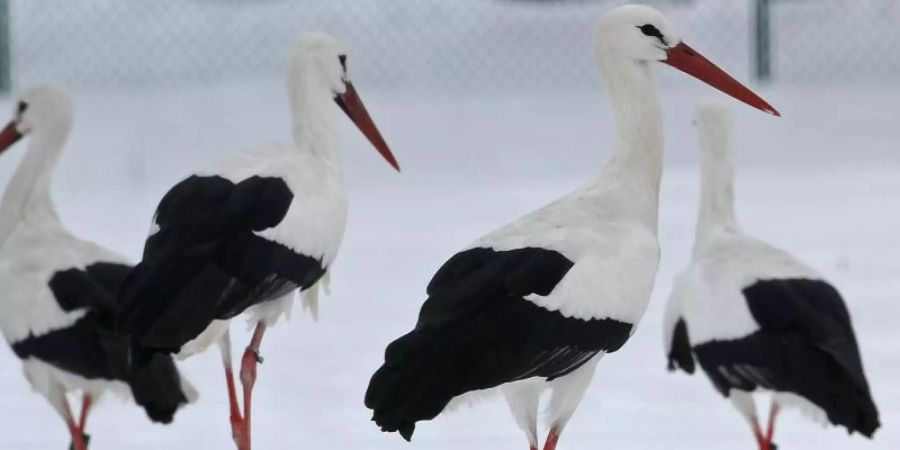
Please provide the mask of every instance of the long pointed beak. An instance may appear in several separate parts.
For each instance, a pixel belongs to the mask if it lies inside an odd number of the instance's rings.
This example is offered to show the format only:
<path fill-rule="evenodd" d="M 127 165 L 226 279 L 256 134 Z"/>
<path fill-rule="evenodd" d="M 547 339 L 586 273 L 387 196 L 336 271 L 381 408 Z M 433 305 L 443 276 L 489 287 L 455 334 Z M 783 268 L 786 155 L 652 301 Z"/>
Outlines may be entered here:
<path fill-rule="evenodd" d="M 359 129 L 382 156 L 395 170 L 400 171 L 399 165 L 384 139 L 375 125 L 358 95 L 354 87 L 350 81 L 345 81 L 346 88 L 344 93 L 335 97 L 335 101 L 351 120 Z"/>
<path fill-rule="evenodd" d="M 729 95 L 749 105 L 772 115 L 780 117 L 782 115 L 764 100 L 686 44 L 682 42 L 667 50 L 667 58 L 663 62 L 692 76 Z"/>
<path fill-rule="evenodd" d="M 0 133 L 0 154 L 6 150 L 24 136 L 18 131 L 15 121 L 11 121 Z"/>

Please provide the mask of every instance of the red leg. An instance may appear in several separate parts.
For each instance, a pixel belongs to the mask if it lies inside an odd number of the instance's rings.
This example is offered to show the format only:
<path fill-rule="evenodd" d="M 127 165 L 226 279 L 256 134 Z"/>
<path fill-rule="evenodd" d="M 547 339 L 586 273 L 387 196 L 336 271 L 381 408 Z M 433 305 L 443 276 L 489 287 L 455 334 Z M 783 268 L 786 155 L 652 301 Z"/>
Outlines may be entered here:
<path fill-rule="evenodd" d="M 72 441 L 71 446 L 73 450 L 87 450 L 83 434 L 82 433 L 75 421 L 67 400 L 64 393 L 61 393 L 62 397 L 63 415 L 70 433 L 71 439 Z"/>
<path fill-rule="evenodd" d="M 774 450 L 775 448 L 773 441 L 774 436 L 776 419 L 780 409 L 777 403 L 773 400 L 771 405 L 766 434 L 765 437 L 765 445 L 764 450 Z"/>
<path fill-rule="evenodd" d="M 229 405 L 229 417 L 232 433 L 232 438 L 237 448 L 242 449 L 245 441 L 243 432 L 244 422 L 238 404 L 235 383 L 235 379 L 232 367 L 232 363 L 230 333 L 227 330 L 220 339 L 220 348 L 223 366 L 225 374 Z"/>
<path fill-rule="evenodd" d="M 251 415 L 252 391 L 256 381 L 257 373 L 257 364 L 261 363 L 262 359 L 259 353 L 260 344 L 267 326 L 261 322 L 257 324 L 250 344 L 246 349 L 242 358 L 242 364 L 240 377 L 243 388 L 244 417 L 243 424 L 243 446 L 238 445 L 240 450 L 250 450 L 251 446 Z"/>
<path fill-rule="evenodd" d="M 226 381 L 229 400 L 230 418 L 230 422 L 232 430 L 232 437 L 239 449 L 243 440 L 243 419 L 240 412 L 237 401 L 234 377 L 233 371 L 231 367 L 226 367 L 225 369 Z"/>
<path fill-rule="evenodd" d="M 544 446 L 544 450 L 555 450 L 559 440 L 561 432 L 554 424 L 550 430 Z"/>
<path fill-rule="evenodd" d="M 78 428 L 83 433 L 86 427 L 87 419 L 88 414 L 92 405 L 92 398 L 89 394 L 85 393 L 82 400 L 82 406 Z"/>
<path fill-rule="evenodd" d="M 765 438 L 763 433 L 758 422 L 758 418 L 754 415 L 748 417 L 748 421 L 750 422 L 754 436 L 757 442 L 758 446 L 760 450 L 765 450 L 764 443 L 765 445 Z"/>
<path fill-rule="evenodd" d="M 85 432 L 87 422 L 87 418 L 90 411 L 93 403 L 93 399 L 90 394 L 84 393 L 82 400 L 82 405 L 78 428 L 84 442 L 86 449 L 88 444 L 88 438 Z"/>

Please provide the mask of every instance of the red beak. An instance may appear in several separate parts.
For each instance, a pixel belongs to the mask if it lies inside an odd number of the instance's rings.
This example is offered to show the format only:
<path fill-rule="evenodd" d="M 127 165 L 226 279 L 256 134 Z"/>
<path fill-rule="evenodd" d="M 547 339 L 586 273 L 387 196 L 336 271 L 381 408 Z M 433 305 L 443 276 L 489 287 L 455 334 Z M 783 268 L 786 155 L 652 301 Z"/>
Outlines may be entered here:
<path fill-rule="evenodd" d="M 0 133 L 0 154 L 6 150 L 20 139 L 21 139 L 22 135 L 18 130 L 15 122 L 11 121 Z"/>
<path fill-rule="evenodd" d="M 351 82 L 347 81 L 345 83 L 346 88 L 344 93 L 337 96 L 335 101 L 388 163 L 399 172 L 400 168 L 394 156 L 372 120 Z"/>
<path fill-rule="evenodd" d="M 780 117 L 780 113 L 768 103 L 689 46 L 683 42 L 667 50 L 667 58 L 663 62 L 692 76 L 729 95 L 751 106 L 773 115 Z"/>

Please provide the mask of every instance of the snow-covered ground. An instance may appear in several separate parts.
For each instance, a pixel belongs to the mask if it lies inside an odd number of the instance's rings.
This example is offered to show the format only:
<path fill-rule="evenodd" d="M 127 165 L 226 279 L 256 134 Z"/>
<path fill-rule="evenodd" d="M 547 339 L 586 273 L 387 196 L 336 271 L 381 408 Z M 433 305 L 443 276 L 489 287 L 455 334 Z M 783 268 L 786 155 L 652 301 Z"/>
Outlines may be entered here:
<path fill-rule="evenodd" d="M 465 99 L 368 92 L 363 78 L 356 85 L 405 170 L 395 175 L 347 123 L 343 150 L 351 201 L 350 219 L 343 248 L 333 272 L 333 295 L 324 299 L 319 324 L 295 311 L 294 319 L 275 328 L 266 337 L 255 399 L 254 440 L 258 449 L 331 448 L 388 449 L 524 448 L 524 440 L 500 399 L 420 424 L 413 445 L 378 431 L 362 404 L 363 393 L 387 343 L 412 327 L 429 277 L 447 257 L 482 234 L 569 191 L 593 173 L 610 153 L 611 110 L 599 90 L 573 94 Z M 777 432 L 781 449 L 900 449 L 900 327 L 900 132 L 895 115 L 900 93 L 896 90 L 766 90 L 765 94 L 785 115 L 777 120 L 736 104 L 738 214 L 748 231 L 789 250 L 827 275 L 847 297 L 884 427 L 871 442 L 836 429 L 824 431 L 793 413 L 785 414 Z M 288 139 L 287 110 L 281 84 L 268 83 L 134 94 L 76 96 L 76 125 L 60 166 L 54 192 L 64 220 L 75 233 L 137 258 L 157 200 L 179 177 L 217 155 L 265 140 Z M 754 444 L 745 424 L 703 377 L 667 374 L 662 346 L 661 315 L 674 273 L 688 262 L 698 198 L 697 154 L 691 119 L 694 103 L 713 95 L 687 80 L 664 90 L 668 166 L 662 188 L 660 234 L 663 257 L 651 306 L 637 333 L 622 351 L 602 360 L 594 383 L 560 443 L 563 449 L 754 449 Z M 150 425 L 140 410 L 108 397 L 88 424 L 94 449 L 159 449 L 230 448 L 224 382 L 216 351 L 186 361 L 181 367 L 200 389 L 200 402 L 182 411 L 170 427 Z M 43 399 L 30 392 L 12 352 L 0 348 L 0 449 L 60 449 L 69 444 L 66 429 Z M 22 144 L 0 157 L 0 184 L 4 185 L 25 149 Z M 248 339 L 242 323 L 234 323 L 236 349 Z M 0 112 L 13 110 L 4 100 Z"/>

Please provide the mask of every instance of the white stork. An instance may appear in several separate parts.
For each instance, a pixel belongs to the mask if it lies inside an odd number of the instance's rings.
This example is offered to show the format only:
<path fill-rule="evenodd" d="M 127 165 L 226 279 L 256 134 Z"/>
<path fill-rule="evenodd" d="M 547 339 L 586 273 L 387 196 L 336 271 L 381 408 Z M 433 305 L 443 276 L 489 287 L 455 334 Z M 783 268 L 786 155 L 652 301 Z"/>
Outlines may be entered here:
<path fill-rule="evenodd" d="M 866 380 L 848 311 L 838 291 L 813 270 L 783 251 L 742 233 L 735 219 L 733 201 L 733 170 L 731 160 L 731 114 L 727 107 L 712 104 L 699 107 L 696 120 L 702 157 L 702 185 L 701 204 L 691 265 L 677 276 L 667 308 L 664 335 L 670 370 L 680 369 L 693 374 L 697 362 L 720 393 L 728 398 L 750 424 L 761 450 L 774 450 L 773 437 L 776 417 L 781 407 L 794 406 L 817 422 L 838 425 L 870 437 L 879 426 L 878 414 Z M 767 430 L 761 430 L 753 394 L 772 393 Z"/>
<path fill-rule="evenodd" d="M 170 356 L 158 355 L 139 371 L 130 371 L 128 362 L 129 340 L 114 334 L 114 319 L 118 309 L 116 293 L 130 268 L 124 258 L 96 244 L 79 239 L 69 233 L 61 222 L 50 194 L 53 170 L 69 134 L 73 118 L 71 100 L 65 92 L 53 86 L 36 86 L 25 91 L 17 103 L 14 118 L 0 134 L 0 153 L 24 136 L 30 137 L 29 149 L 5 191 L 0 209 L 0 329 L 15 353 L 22 361 L 25 375 L 34 389 L 45 397 L 67 423 L 74 450 L 86 450 L 89 438 L 84 432 L 88 413 L 102 394 L 109 391 L 132 396 L 154 422 L 170 423 L 179 407 L 193 400 L 197 393 L 179 374 Z M 80 417 L 73 415 L 66 394 L 76 391 L 83 394 Z"/>
<path fill-rule="evenodd" d="M 384 364 L 372 377 L 365 400 L 382 431 L 398 432 L 409 441 L 417 421 L 429 420 L 470 395 L 499 388 L 533 450 L 538 446 L 537 417 L 539 397 L 546 388 L 554 392 L 549 408 L 550 431 L 543 448 L 553 450 L 563 430 L 584 395 L 600 357 L 621 348 L 634 331 L 650 299 L 659 256 L 657 233 L 658 197 L 663 161 L 662 117 L 653 73 L 659 61 L 680 69 L 757 108 L 778 115 L 772 107 L 682 42 L 667 19 L 657 9 L 629 4 L 612 10 L 601 20 L 595 37 L 596 59 L 615 111 L 616 127 L 613 155 L 597 177 L 572 193 L 480 239 L 447 261 L 432 279 L 415 328 L 386 347 Z"/>
<path fill-rule="evenodd" d="M 316 316 L 318 288 L 324 286 L 343 237 L 347 208 L 339 155 L 335 103 L 344 111 L 394 169 L 400 170 L 395 159 L 375 126 L 349 79 L 347 52 L 342 44 L 322 32 L 302 34 L 290 59 L 287 77 L 288 96 L 292 110 L 294 144 L 264 145 L 232 155 L 176 184 L 160 201 L 145 245 L 143 259 L 128 276 L 121 292 L 127 307 L 120 316 L 120 331 L 133 336 L 133 356 L 137 364 L 154 352 L 180 353 L 183 357 L 206 349 L 212 342 L 220 341 L 226 374 L 234 443 L 242 450 L 250 449 L 251 395 L 263 332 L 289 310 L 296 290 L 300 289 L 304 304 Z M 246 311 L 257 328 L 242 358 L 240 377 L 243 387 L 243 417 L 238 407 L 231 364 L 228 320 Z"/>

